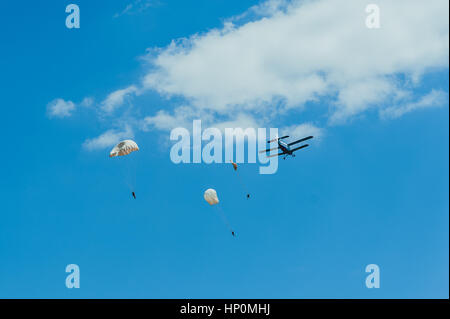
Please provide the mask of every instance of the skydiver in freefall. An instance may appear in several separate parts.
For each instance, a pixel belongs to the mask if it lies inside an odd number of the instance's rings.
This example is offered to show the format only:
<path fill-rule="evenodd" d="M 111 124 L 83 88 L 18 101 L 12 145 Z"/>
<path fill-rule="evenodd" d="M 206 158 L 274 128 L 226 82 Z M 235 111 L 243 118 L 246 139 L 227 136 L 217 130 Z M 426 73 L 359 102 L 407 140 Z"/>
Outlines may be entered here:
<path fill-rule="evenodd" d="M 134 198 L 135 200 L 136 198 L 136 196 L 134 191 L 133 190 L 132 195 Z"/>

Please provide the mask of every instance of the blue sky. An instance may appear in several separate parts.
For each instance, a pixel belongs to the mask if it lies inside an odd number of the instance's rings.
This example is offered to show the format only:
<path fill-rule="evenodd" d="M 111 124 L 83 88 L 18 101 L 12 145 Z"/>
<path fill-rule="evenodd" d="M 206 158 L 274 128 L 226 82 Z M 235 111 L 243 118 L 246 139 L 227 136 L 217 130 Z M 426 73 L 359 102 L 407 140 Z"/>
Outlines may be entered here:
<path fill-rule="evenodd" d="M 390 3 L 381 0 L 381 30 L 371 30 L 364 27 L 365 5 L 357 1 L 330 9 L 328 1 L 297 2 L 273 1 L 190 1 L 160 0 L 156 2 L 121 0 L 104 2 L 80 0 L 81 29 L 66 29 L 65 3 L 58 1 L 30 4 L 6 3 L 0 13 L 0 58 L 3 123 L 0 129 L 6 141 L 2 158 L 0 242 L 0 298 L 448 298 L 449 239 L 448 4 L 438 0 L 425 7 L 420 1 Z M 317 138 L 295 158 L 280 162 L 276 175 L 260 175 L 256 164 L 241 164 L 238 171 L 253 197 L 247 201 L 230 164 L 173 164 L 169 158 L 171 126 L 187 126 L 195 118 L 201 118 L 207 126 L 277 127 L 294 136 L 314 132 Z M 121 163 L 107 157 L 117 139 L 132 138 L 141 146 L 135 157 L 137 200 L 133 200 L 123 179 Z M 239 236 L 233 239 L 216 212 L 203 201 L 203 191 L 211 187 L 218 191 L 222 208 Z M 81 267 L 81 289 L 65 288 L 65 266 L 74 263 Z M 365 266 L 374 263 L 381 269 L 381 289 L 365 288 Z M 54 110 L 58 98 L 60 109 Z"/>

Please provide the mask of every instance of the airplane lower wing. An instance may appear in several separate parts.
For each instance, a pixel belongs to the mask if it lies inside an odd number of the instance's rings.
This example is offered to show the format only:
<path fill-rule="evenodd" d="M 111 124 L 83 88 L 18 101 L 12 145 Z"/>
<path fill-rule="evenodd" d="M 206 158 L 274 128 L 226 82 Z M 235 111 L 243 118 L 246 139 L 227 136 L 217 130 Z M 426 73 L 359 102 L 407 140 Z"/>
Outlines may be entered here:
<path fill-rule="evenodd" d="M 275 147 L 275 148 L 268 149 L 260 151 L 258 152 L 261 153 L 268 152 L 274 150 L 279 149 L 279 147 Z"/>
<path fill-rule="evenodd" d="M 298 150 L 309 146 L 309 144 L 304 144 L 306 145 L 303 145 L 294 149 L 291 150 L 290 153 L 281 152 L 283 153 L 281 153 L 268 156 L 267 156 L 268 158 L 271 157 L 279 156 L 287 154 L 291 154 L 292 156 L 292 152 L 296 151 Z"/>
<path fill-rule="evenodd" d="M 288 154 L 286 153 L 278 153 L 280 154 L 276 154 L 267 156 L 267 158 L 278 156 Z"/>
<path fill-rule="evenodd" d="M 313 138 L 313 136 L 309 136 L 301 139 L 288 144 L 289 146 L 305 141 L 309 139 Z"/>
<path fill-rule="evenodd" d="M 309 146 L 309 144 L 304 144 L 306 145 L 303 145 L 297 148 L 291 150 L 291 152 L 297 151 L 298 150 Z"/>

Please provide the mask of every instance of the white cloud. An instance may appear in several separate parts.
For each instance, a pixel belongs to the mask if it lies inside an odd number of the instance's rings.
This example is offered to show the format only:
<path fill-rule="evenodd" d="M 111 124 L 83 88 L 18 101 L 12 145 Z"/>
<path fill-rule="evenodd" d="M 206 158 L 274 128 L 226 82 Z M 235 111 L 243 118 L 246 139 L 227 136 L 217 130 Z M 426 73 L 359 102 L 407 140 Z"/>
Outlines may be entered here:
<path fill-rule="evenodd" d="M 180 118 L 170 114 L 163 110 L 159 110 L 156 115 L 152 116 L 145 117 L 142 124 L 143 131 L 147 131 L 153 128 L 160 130 L 170 131 L 172 129 L 177 127 L 182 126 L 182 121 L 184 121 L 184 118 Z"/>
<path fill-rule="evenodd" d="M 128 96 L 132 95 L 132 94 L 137 92 L 137 88 L 133 85 L 126 88 L 114 91 L 107 96 L 105 100 L 101 103 L 101 107 L 104 112 L 109 113 L 113 112 L 115 110 L 121 106 L 122 106 Z"/>
<path fill-rule="evenodd" d="M 347 118 L 360 113 L 371 107 L 376 106 L 393 97 L 400 90 L 393 81 L 385 78 L 368 78 L 352 84 L 340 88 L 335 106 L 334 112 L 330 117 L 329 122 L 332 124 L 340 123 L 344 122 Z"/>
<path fill-rule="evenodd" d="M 176 108 L 172 114 L 166 111 L 162 110 L 158 111 L 155 116 L 148 116 L 143 119 L 141 127 L 144 131 L 148 131 L 152 129 L 162 130 L 165 131 L 169 131 L 177 127 L 183 127 L 187 128 L 192 125 L 192 120 L 196 118 L 201 118 L 207 121 L 209 117 L 205 114 L 201 115 L 192 108 L 187 106 L 181 106 Z"/>
<path fill-rule="evenodd" d="M 104 149 L 112 146 L 116 144 L 121 140 L 135 137 L 132 130 L 129 126 L 126 126 L 123 131 L 114 130 L 112 129 L 105 132 L 96 138 L 88 139 L 83 143 L 83 147 L 88 150 L 93 150 Z"/>
<path fill-rule="evenodd" d="M 290 7 L 291 1 L 287 0 L 267 0 L 251 7 L 243 13 L 229 18 L 224 21 L 227 22 L 241 22 L 245 20 L 250 21 L 250 18 L 254 20 L 258 18 L 269 17 L 273 16 L 276 12 L 285 12 Z"/>
<path fill-rule="evenodd" d="M 155 90 L 164 95 L 184 97 L 194 107 L 229 114 L 237 109 L 241 111 L 269 109 L 276 115 L 279 110 L 271 102 L 281 99 L 285 101 L 284 108 L 301 107 L 308 101 L 319 101 L 325 97 L 334 97 L 330 122 L 340 122 L 369 108 L 386 102 L 404 89 L 404 83 L 395 78 L 400 74 L 417 81 L 422 73 L 439 68 L 448 67 L 448 2 L 439 0 L 424 2 L 420 0 L 397 1 L 381 0 L 377 2 L 381 9 L 381 29 L 368 29 L 365 25 L 365 3 L 358 0 L 339 1 L 331 0 L 313 1 L 295 1 L 288 5 L 283 1 L 270 1 L 264 8 L 265 18 L 238 26 L 228 23 L 221 29 L 215 29 L 204 34 L 196 34 L 187 39 L 175 41 L 152 58 L 153 67 L 143 81 L 144 88 Z"/>
<path fill-rule="evenodd" d="M 71 101 L 66 101 L 60 98 L 57 98 L 49 103 L 47 106 L 47 112 L 48 116 L 53 118 L 54 117 L 59 118 L 70 117 L 75 109 L 75 104 Z"/>
<path fill-rule="evenodd" d="M 87 107 L 91 106 L 94 102 L 93 98 L 87 97 L 77 104 L 71 101 L 67 101 L 63 99 L 59 98 L 55 99 L 49 103 L 48 102 L 47 109 L 47 115 L 51 118 L 66 118 L 72 116 L 74 112 L 78 106 Z"/>
<path fill-rule="evenodd" d="M 417 94 L 424 74 L 448 69 L 449 47 L 449 1 L 432 0 L 425 3 L 421 0 L 379 0 L 381 29 L 368 29 L 365 24 L 367 14 L 365 10 L 367 3 L 359 0 L 327 0 L 305 1 L 268 0 L 240 15 L 226 20 L 223 27 L 173 41 L 167 47 L 154 49 L 145 58 L 151 64 L 144 77 L 128 87 L 112 92 L 99 104 L 100 116 L 113 113 L 129 100 L 148 91 L 155 91 L 172 102 L 170 107 L 152 110 L 152 115 L 139 120 L 131 119 L 130 126 L 146 131 L 151 130 L 167 131 L 175 127 L 191 127 L 193 119 L 200 118 L 205 126 L 226 127 L 269 127 L 289 116 L 307 108 L 325 105 L 329 106 L 325 119 L 328 124 L 341 124 L 371 109 L 378 111 L 382 118 L 395 118 L 413 110 L 437 104 L 436 89 L 430 97 Z M 291 130 L 290 135 L 305 135 L 323 136 L 324 130 L 311 123 L 297 124 L 282 128 Z M 86 141 L 85 147 L 94 148 L 122 132 L 110 130 L 95 139 Z M 143 108 L 131 114 L 128 109 L 109 118 L 114 123 L 140 113 Z M 121 14 L 129 13 L 145 1 L 134 1 Z M 74 107 L 69 107 L 63 116 L 70 116 Z M 94 104 L 88 100 L 80 104 Z"/>
<path fill-rule="evenodd" d="M 383 118 L 397 118 L 401 116 L 414 110 L 442 106 L 446 104 L 448 105 L 448 94 L 440 90 L 432 90 L 431 92 L 424 96 L 422 98 L 415 102 L 408 103 L 404 105 L 398 106 L 392 106 L 380 111 L 380 116 Z"/>
<path fill-rule="evenodd" d="M 259 127 L 262 127 L 262 123 L 256 119 L 252 116 L 248 114 L 242 112 L 234 115 L 231 120 L 216 121 L 213 123 L 215 127 L 224 132 L 225 128 L 240 128 L 244 129 L 249 128 L 253 128 L 255 129 Z"/>
<path fill-rule="evenodd" d="M 155 116 L 148 116 L 144 118 L 141 127 L 144 131 L 148 131 L 152 129 L 167 131 L 174 129 L 172 128 L 183 127 L 189 129 L 192 127 L 192 120 L 201 119 L 203 128 L 210 127 L 215 127 L 222 131 L 226 128 L 257 128 L 262 126 L 263 122 L 255 119 L 252 115 L 242 112 L 234 114 L 232 117 L 223 118 L 219 118 L 208 112 L 200 110 L 196 110 L 191 107 L 186 106 L 176 107 L 173 114 L 163 110 L 158 111 Z"/>

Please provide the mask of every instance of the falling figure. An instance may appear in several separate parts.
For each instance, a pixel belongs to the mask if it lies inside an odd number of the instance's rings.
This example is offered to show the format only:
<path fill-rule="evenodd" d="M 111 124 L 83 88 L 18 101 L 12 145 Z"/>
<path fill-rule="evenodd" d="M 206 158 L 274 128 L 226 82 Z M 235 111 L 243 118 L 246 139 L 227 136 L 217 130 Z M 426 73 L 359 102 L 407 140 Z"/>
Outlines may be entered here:
<path fill-rule="evenodd" d="M 236 237 L 236 235 L 234 231 L 231 232 L 233 237 Z"/>
<path fill-rule="evenodd" d="M 133 198 L 136 199 L 136 196 L 134 190 L 132 193 Z"/>

